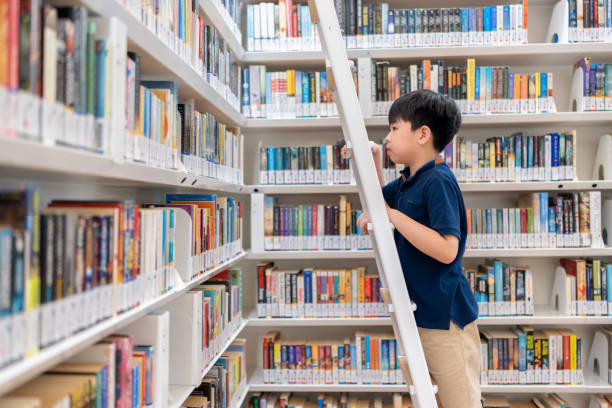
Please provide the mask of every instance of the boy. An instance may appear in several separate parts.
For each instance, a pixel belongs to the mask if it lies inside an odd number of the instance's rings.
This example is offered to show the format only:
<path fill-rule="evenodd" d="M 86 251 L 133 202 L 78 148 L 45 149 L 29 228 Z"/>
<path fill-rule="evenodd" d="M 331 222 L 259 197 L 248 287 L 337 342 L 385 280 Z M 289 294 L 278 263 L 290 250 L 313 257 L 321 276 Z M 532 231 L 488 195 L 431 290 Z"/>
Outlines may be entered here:
<path fill-rule="evenodd" d="M 379 179 L 388 208 L 388 216 L 395 229 L 394 235 L 405 279 L 411 300 L 416 303 L 415 317 L 429 370 L 439 388 L 438 397 L 444 408 L 480 408 L 480 340 L 476 324 L 477 302 L 462 271 L 462 260 L 467 234 L 466 212 L 460 190 L 454 176 L 439 154 L 452 139 L 461 126 L 461 115 L 455 102 L 446 96 L 422 89 L 402 96 L 392 104 L 389 113 L 390 132 L 385 139 L 387 151 L 392 162 L 407 165 L 400 177 L 384 186 L 381 161 L 381 146 L 375 145 L 372 150 Z M 364 213 L 357 222 L 364 232 L 370 219 L 368 213 Z"/>

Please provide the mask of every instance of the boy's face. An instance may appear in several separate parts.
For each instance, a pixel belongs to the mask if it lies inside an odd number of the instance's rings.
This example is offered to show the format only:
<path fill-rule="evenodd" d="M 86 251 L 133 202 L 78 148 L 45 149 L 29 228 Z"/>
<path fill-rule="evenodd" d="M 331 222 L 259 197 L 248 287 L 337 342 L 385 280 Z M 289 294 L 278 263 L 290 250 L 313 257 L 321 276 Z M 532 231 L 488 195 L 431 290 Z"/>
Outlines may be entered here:
<path fill-rule="evenodd" d="M 400 117 L 396 122 L 390 124 L 390 130 L 385 139 L 387 152 L 390 158 L 394 163 L 401 164 L 407 164 L 413 160 L 419 148 L 421 129 L 412 130 L 411 122 L 402 120 Z"/>

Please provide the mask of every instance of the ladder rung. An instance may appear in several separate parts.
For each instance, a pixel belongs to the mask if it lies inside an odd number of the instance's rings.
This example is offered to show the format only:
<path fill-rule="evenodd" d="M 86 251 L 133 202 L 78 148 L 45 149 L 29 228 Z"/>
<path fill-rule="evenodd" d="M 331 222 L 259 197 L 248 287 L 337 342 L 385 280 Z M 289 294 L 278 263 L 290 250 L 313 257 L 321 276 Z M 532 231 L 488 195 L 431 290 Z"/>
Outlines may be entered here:
<path fill-rule="evenodd" d="M 318 14 L 317 11 L 316 7 L 315 2 L 314 0 L 308 0 L 309 9 L 310 13 L 310 18 L 312 23 L 314 24 L 318 24 L 319 22 Z"/>
<path fill-rule="evenodd" d="M 369 231 L 373 231 L 374 229 L 373 223 L 368 223 L 367 226 L 367 230 Z M 389 222 L 388 227 L 389 225 L 389 228 L 393 229 L 394 227 L 394 225 L 393 224 Z"/>

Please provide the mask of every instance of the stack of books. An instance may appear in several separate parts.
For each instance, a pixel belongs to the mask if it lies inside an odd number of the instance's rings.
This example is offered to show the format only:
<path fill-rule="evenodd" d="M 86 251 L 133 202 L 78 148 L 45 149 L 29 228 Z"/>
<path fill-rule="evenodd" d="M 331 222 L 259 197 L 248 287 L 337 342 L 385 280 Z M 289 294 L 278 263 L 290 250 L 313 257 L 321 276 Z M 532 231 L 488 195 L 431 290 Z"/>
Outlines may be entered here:
<path fill-rule="evenodd" d="M 449 66 L 443 61 L 434 62 L 424 59 L 420 65 L 412 64 L 404 69 L 384 61 L 373 61 L 371 74 L 372 88 L 371 100 L 374 115 L 386 115 L 393 101 L 402 95 L 412 91 L 424 89 L 438 92 L 455 99 L 462 113 L 473 114 L 498 113 L 533 113 L 556 112 L 555 102 L 553 98 L 553 73 L 539 72 L 528 74 L 521 74 L 511 71 L 509 66 L 477 66 L 474 58 L 468 58 L 464 66 Z"/>
<path fill-rule="evenodd" d="M 573 0 L 569 2 L 569 11 L 568 15 L 569 19 L 569 29 L 568 38 L 569 42 L 584 42 L 607 41 L 612 41 L 612 19 L 610 16 L 609 11 L 612 7 L 610 0 L 604 0 L 601 2 L 586 2 Z"/>
<path fill-rule="evenodd" d="M 468 236 L 466 247 L 475 249 L 494 248 L 561 248 L 584 247 L 602 247 L 601 228 L 601 191 L 590 192 L 570 193 L 551 196 L 546 192 L 521 194 L 516 208 L 501 208 L 467 209 Z"/>
<path fill-rule="evenodd" d="M 341 152 L 344 142 L 339 140 L 336 144 L 316 146 L 284 147 L 277 147 L 269 146 L 260 148 L 259 165 L 260 184 L 349 184 L 353 178 L 348 159 L 341 157 Z"/>
<path fill-rule="evenodd" d="M 234 407 L 237 402 L 236 399 L 246 386 L 246 339 L 236 339 L 226 350 L 211 369 L 204 377 L 201 382 L 192 392 L 182 406 L 193 408 L 208 408 L 209 406 L 230 407 Z"/>
<path fill-rule="evenodd" d="M 307 268 L 300 270 L 278 270 L 273 263 L 257 264 L 257 318 L 336 318 L 381 317 L 388 316 L 388 311 L 380 295 L 381 280 L 378 274 L 368 274 L 365 267 L 349 269 L 340 269 L 322 270 Z"/>
<path fill-rule="evenodd" d="M 477 269 L 464 267 L 463 272 L 467 279 L 478 303 L 479 316 L 505 316 L 534 315 L 533 286 L 533 275 L 530 268 L 511 266 L 496 260 L 487 260 L 484 265 L 479 265 Z"/>
<path fill-rule="evenodd" d="M 584 384 L 584 379 L 582 361 L 582 339 L 569 329 L 552 329 L 534 330 L 530 327 L 522 325 L 514 329 L 487 330 L 481 331 L 481 384 Z"/>
<path fill-rule="evenodd" d="M 400 9 L 390 8 L 389 3 L 367 4 L 357 0 L 337 0 L 335 6 L 346 48 L 432 47 L 437 46 L 482 46 L 527 44 L 527 1 L 510 4 L 470 8 L 430 8 Z M 279 0 L 278 4 L 272 3 L 263 3 L 247 6 L 247 50 L 252 51 L 299 51 L 320 49 L 320 43 L 309 17 L 309 11 L 306 6 L 296 5 L 290 0 Z"/>
<path fill-rule="evenodd" d="M 612 265 L 606 264 L 598 259 L 577 259 L 561 258 L 560 263 L 565 273 L 565 285 L 566 297 L 568 302 L 562 312 L 568 315 L 595 316 L 605 316 L 612 314 L 612 308 L 609 307 L 612 300 L 612 294 L 610 290 L 612 286 Z"/>
<path fill-rule="evenodd" d="M 590 57 L 584 57 L 575 64 L 574 70 L 580 69 L 582 72 L 582 78 L 580 78 L 580 88 L 582 91 L 582 110 L 591 112 L 600 111 L 612 111 L 612 64 L 592 63 Z M 574 111 L 578 107 L 572 107 Z"/>
<path fill-rule="evenodd" d="M 270 73 L 264 65 L 252 65 L 244 69 L 242 77 L 242 113 L 249 118 L 284 119 L 289 119 L 307 117 L 329 117 L 338 115 L 338 111 L 329 86 L 326 72 L 306 72 L 291 70 Z"/>
<path fill-rule="evenodd" d="M 309 204 L 291 205 L 277 204 L 275 197 L 266 196 L 264 200 L 264 250 L 344 250 L 371 249 L 370 237 L 364 233 L 356 223 L 363 210 L 354 210 L 351 203 L 347 201 L 345 196 L 341 195 L 338 205 Z"/>
<path fill-rule="evenodd" d="M 294 395 L 290 392 L 280 393 L 262 393 L 258 392 L 252 394 L 249 404 L 249 408 L 266 407 L 277 407 L 275 406 L 288 407 L 316 408 L 320 407 L 327 408 L 368 408 L 372 407 L 377 408 L 408 408 L 413 406 L 410 395 L 404 395 L 396 393 L 388 397 L 370 397 L 362 396 L 360 397 L 344 393 L 340 395 L 328 394 L 320 394 L 311 400 L 307 397 L 303 396 Z"/>
<path fill-rule="evenodd" d="M 347 337 L 343 340 L 281 340 L 279 331 L 267 333 L 263 339 L 263 360 L 264 382 L 268 384 L 403 384 L 404 380 L 400 370 L 397 358 L 398 354 L 397 344 L 392 333 L 372 333 L 365 331 L 358 331 L 352 339 Z"/>
<path fill-rule="evenodd" d="M 230 197 L 224 197 L 213 194 L 166 194 L 166 206 L 186 211 L 192 224 L 194 231 L 193 247 L 191 252 L 192 262 L 192 278 L 239 254 L 242 250 L 244 204 Z"/>

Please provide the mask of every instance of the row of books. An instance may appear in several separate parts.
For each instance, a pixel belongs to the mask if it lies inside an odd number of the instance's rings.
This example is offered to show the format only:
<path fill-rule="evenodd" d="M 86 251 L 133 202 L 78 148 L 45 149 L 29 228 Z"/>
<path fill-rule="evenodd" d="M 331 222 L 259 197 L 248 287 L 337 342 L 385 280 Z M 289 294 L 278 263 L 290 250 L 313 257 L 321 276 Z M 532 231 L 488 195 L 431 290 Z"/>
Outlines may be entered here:
<path fill-rule="evenodd" d="M 483 408 L 572 408 L 572 405 L 560 396 L 554 393 L 552 394 L 531 397 L 530 401 L 508 401 L 505 396 L 495 395 L 489 395 L 483 396 Z"/>
<path fill-rule="evenodd" d="M 1 195 L 2 218 L 0 257 L 3 261 L 0 270 L 3 284 L 0 293 L 1 314 L 0 323 L 5 330 L 11 330 L 18 335 L 3 339 L 0 345 L 0 365 L 7 365 L 103 320 L 155 299 L 175 287 L 176 268 L 178 211 L 184 210 L 193 217 L 196 212 L 193 208 L 212 208 L 210 215 L 195 219 L 202 222 L 190 231 L 182 229 L 182 233 L 193 234 L 193 240 L 202 246 L 193 248 L 194 255 L 192 265 L 192 276 L 196 276 L 230 258 L 240 251 L 242 228 L 242 204 L 228 198 L 211 196 L 193 198 L 197 203 L 180 201 L 185 198 L 180 195 L 169 196 L 169 202 L 179 204 L 139 206 L 133 202 L 107 202 L 55 200 L 44 210 L 40 210 L 38 187 L 32 186 L 25 189 L 5 190 Z"/>
<path fill-rule="evenodd" d="M 374 4 L 366 4 L 359 0 L 337 0 L 335 6 L 346 48 L 380 48 L 403 47 L 514 45 L 527 43 L 527 3 L 471 8 L 437 8 L 391 9 L 388 3 Z M 255 5 L 247 5 L 247 50 L 252 51 L 296 51 L 320 49 L 320 43 L 310 20 L 309 11 L 305 6 L 296 5 L 290 0 L 279 0 L 278 4 L 272 3 L 262 3 Z"/>
<path fill-rule="evenodd" d="M 339 395 L 329 394 L 319 394 L 315 397 L 311 398 L 304 396 L 292 395 L 292 392 L 276 393 L 264 393 L 258 392 L 252 394 L 249 403 L 249 408 L 356 408 L 406 408 L 413 407 L 410 395 L 404 395 L 396 393 L 386 397 L 378 397 L 357 396 L 344 393 Z"/>
<path fill-rule="evenodd" d="M 582 356 L 582 342 L 580 337 L 570 329 L 550 329 L 534 330 L 529 326 L 522 325 L 512 329 L 481 330 L 481 384 L 584 384 Z"/>
<path fill-rule="evenodd" d="M 305 268 L 301 270 L 278 270 L 272 262 L 257 264 L 257 318 L 264 318 L 339 318 L 362 317 L 379 317 L 388 316 L 386 307 L 380 295 L 381 280 L 378 274 L 368 274 L 365 267 L 361 267 L 350 269 L 339 269 L 321 270 L 310 268 Z"/>
<path fill-rule="evenodd" d="M 213 26 L 206 23 L 206 19 L 199 11 L 199 2 L 195 0 L 161 0 L 154 5 L 149 2 L 143 2 L 136 0 L 120 0 L 126 7 L 138 20 L 161 40 L 168 47 L 202 76 L 232 105 L 238 110 L 239 105 L 240 67 L 233 53 L 227 47 L 224 40 Z M 223 19 L 228 13 L 234 17 L 229 25 L 235 35 L 239 32 L 234 18 L 240 18 L 240 2 L 227 0 L 220 9 L 229 13 L 221 12 Z"/>
<path fill-rule="evenodd" d="M 345 141 L 341 140 L 332 145 L 288 147 L 265 146 L 260 148 L 259 165 L 259 184 L 348 184 L 352 182 L 352 173 L 350 169 L 349 160 L 341 156 L 341 151 Z"/>
<path fill-rule="evenodd" d="M 183 105 L 194 106 L 193 100 L 179 101 L 176 82 L 167 81 L 140 81 L 140 55 L 127 51 L 127 30 L 125 24 L 115 17 L 107 18 L 89 17 L 87 8 L 80 6 L 54 8 L 46 5 L 42 10 L 39 2 L 30 0 L 19 13 L 19 2 L 9 2 L 2 12 L 11 13 L 0 18 L 1 32 L 8 32 L 10 27 L 30 34 L 19 36 L 0 52 L 0 60 L 5 62 L 0 73 L 0 103 L 3 107 L 0 120 L 0 134 L 11 137 L 17 136 L 75 147 L 118 158 L 132 160 L 163 168 L 180 169 L 180 153 L 186 154 L 187 167 L 195 173 L 234 182 L 241 181 L 242 138 L 237 129 L 231 131 L 210 116 L 202 130 L 195 127 L 196 117 L 180 116 L 179 111 Z M 232 68 L 227 55 L 222 55 L 220 41 L 213 27 L 201 24 L 203 66 L 201 72 L 233 86 L 235 96 L 239 94 L 240 71 Z M 197 137 L 210 143 L 201 152 L 195 151 L 188 142 Z M 181 0 L 179 8 L 188 0 Z M 42 43 L 36 39 L 42 35 Z"/>
<path fill-rule="evenodd" d="M 215 361 L 216 356 L 226 347 L 228 339 L 235 334 L 242 321 L 242 278 L 240 269 L 233 269 L 224 271 L 202 284 L 195 287 L 171 303 L 167 308 L 170 313 L 170 332 L 180 334 L 171 337 L 170 363 L 169 368 L 171 384 L 189 386 L 200 386 L 203 377 L 206 373 L 206 368 Z M 236 340 L 235 347 L 228 347 L 224 353 L 236 351 L 246 354 L 246 340 Z M 238 365 L 233 365 L 232 374 L 244 374 L 244 360 L 241 359 Z"/>
<path fill-rule="evenodd" d="M 612 7 L 612 3 L 608 0 L 604 0 L 601 2 L 578 0 L 569 1 L 568 25 L 569 27 L 568 38 L 569 42 L 581 42 L 608 41 L 612 40 L 612 17 L 609 11 Z"/>
<path fill-rule="evenodd" d="M 194 278 L 203 272 L 239 254 L 242 250 L 244 210 L 244 204 L 230 197 L 225 197 L 214 194 L 166 194 L 166 204 L 161 206 L 184 210 L 187 214 L 192 226 L 191 254 L 192 262 L 190 279 Z"/>
<path fill-rule="evenodd" d="M 582 111 L 612 111 L 612 64 L 592 63 L 591 58 L 585 57 L 578 61 L 575 65 L 574 70 L 580 69 L 582 72 L 581 84 L 582 96 Z M 577 107 L 572 107 L 575 111 Z"/>
<path fill-rule="evenodd" d="M 563 269 L 564 285 L 562 289 L 565 291 L 567 303 L 559 306 L 561 312 L 568 315 L 596 316 L 609 315 L 612 311 L 609 305 L 612 300 L 612 295 L 609 288 L 612 287 L 612 265 L 606 264 L 598 259 L 574 259 L 562 258 L 559 263 Z"/>
<path fill-rule="evenodd" d="M 251 65 L 243 70 L 242 83 L 242 112 L 246 117 L 255 118 L 282 119 L 302 117 L 326 117 L 338 115 L 337 107 L 333 99 L 326 72 L 306 72 L 291 70 L 272 72 L 267 71 L 267 67 L 263 65 Z"/>
<path fill-rule="evenodd" d="M 533 272 L 527 267 L 512 266 L 497 260 L 486 260 L 484 264 L 474 268 L 463 268 L 463 272 L 468 281 L 477 301 L 479 316 L 500 316 L 533 315 L 534 309 Z"/>
<path fill-rule="evenodd" d="M 555 112 L 556 108 L 553 96 L 553 73 L 539 72 L 528 74 L 521 74 L 511 71 L 509 66 L 477 66 L 474 58 L 468 58 L 465 66 L 449 66 L 443 61 L 433 62 L 427 59 L 418 64 L 412 64 L 404 69 L 398 66 L 392 66 L 387 61 L 372 61 L 371 76 L 371 96 L 373 115 L 386 115 L 392 102 L 400 96 L 415 90 L 426 89 L 439 92 L 454 99 L 463 113 L 473 114 L 496 113 L 532 113 Z"/>
<path fill-rule="evenodd" d="M 555 132 L 542 135 L 526 135 L 520 132 L 507 136 L 487 138 L 483 143 L 472 142 L 464 137 L 456 137 L 444 150 L 445 161 L 454 173 L 459 182 L 495 181 L 496 182 L 523 181 L 548 181 L 575 180 L 577 176 L 576 171 L 576 159 L 577 155 L 576 130 L 565 132 Z"/>
<path fill-rule="evenodd" d="M 468 229 L 467 248 L 483 249 L 488 248 L 526 248 L 603 247 L 601 232 L 601 192 L 586 192 L 562 194 L 549 197 L 548 192 L 520 194 L 517 208 L 490 208 L 466 209 Z"/>
<path fill-rule="evenodd" d="M 264 250 L 337 250 L 368 249 L 372 247 L 369 235 L 365 235 L 356 222 L 363 210 L 353 210 L 351 203 L 347 201 L 345 196 L 340 195 L 339 205 L 301 205 L 280 205 L 276 203 L 276 198 L 268 196 L 264 197 Z"/>
<path fill-rule="evenodd" d="M 366 3 L 361 0 L 339 0 L 335 4 L 341 30 L 346 39 L 347 48 L 431 47 L 438 46 L 479 46 L 527 44 L 527 1 L 517 4 L 496 5 L 481 7 L 394 9 L 387 3 Z"/>
<path fill-rule="evenodd" d="M 246 30 L 245 35 L 248 51 L 296 51 L 319 50 L 320 46 L 317 30 L 311 21 L 309 5 L 297 4 L 290 0 L 279 0 L 277 4 L 270 2 L 264 2 L 257 4 L 246 4 Z"/>
<path fill-rule="evenodd" d="M 138 321 L 84 350 L 49 370 L 42 375 L 14 389 L 0 399 L 0 405 L 33 408 L 52 406 L 90 406 L 128 408 L 146 406 L 166 406 L 168 399 L 168 372 L 170 340 L 168 312 L 156 312 L 143 317 Z"/>
<path fill-rule="evenodd" d="M 399 368 L 397 343 L 392 333 L 371 333 L 367 331 L 359 331 L 351 338 L 328 340 L 282 340 L 277 330 L 264 335 L 262 352 L 264 382 L 270 384 L 399 384 L 405 382 Z"/>

